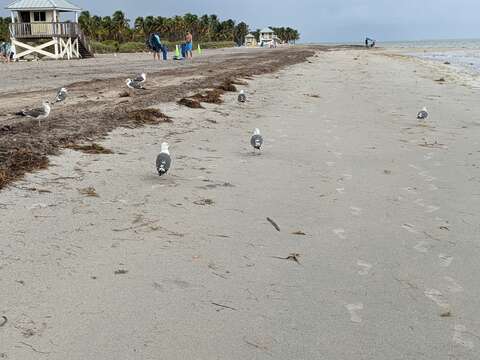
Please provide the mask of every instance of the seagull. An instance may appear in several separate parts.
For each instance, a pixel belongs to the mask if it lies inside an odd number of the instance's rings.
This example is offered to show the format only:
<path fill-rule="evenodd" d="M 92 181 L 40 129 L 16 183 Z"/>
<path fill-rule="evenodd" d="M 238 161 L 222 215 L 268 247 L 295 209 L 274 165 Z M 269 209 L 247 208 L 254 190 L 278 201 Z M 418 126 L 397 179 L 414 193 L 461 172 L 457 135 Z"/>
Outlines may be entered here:
<path fill-rule="evenodd" d="M 171 163 L 171 159 L 170 154 L 168 148 L 169 148 L 169 144 L 165 142 L 164 141 L 161 145 L 161 151 L 156 160 L 156 168 L 158 172 L 159 176 L 165 175 L 168 171 L 170 167 Z"/>
<path fill-rule="evenodd" d="M 251 138 L 251 144 L 254 149 L 254 151 L 256 150 L 260 150 L 262 145 L 263 145 L 263 139 L 261 135 L 260 136 L 260 131 L 257 127 L 256 129 L 255 127 L 254 132 Z"/>
<path fill-rule="evenodd" d="M 142 73 L 138 75 L 132 80 L 135 82 L 141 83 L 143 84 L 146 80 L 146 73 Z"/>
<path fill-rule="evenodd" d="M 246 96 L 244 90 L 241 90 L 239 95 L 238 97 L 238 101 L 241 103 L 245 103 L 246 101 Z"/>
<path fill-rule="evenodd" d="M 126 82 L 127 86 L 131 89 L 145 89 L 141 83 L 133 80 L 131 79 L 127 79 Z"/>
<path fill-rule="evenodd" d="M 426 107 L 422 107 L 424 108 L 417 114 L 417 119 L 420 120 L 426 120 L 428 116 L 428 113 Z"/>
<path fill-rule="evenodd" d="M 54 104 L 60 102 L 64 101 L 66 99 L 68 91 L 67 90 L 67 89 L 62 87 L 57 93 L 56 97 L 53 102 Z"/>
<path fill-rule="evenodd" d="M 41 119 L 45 119 L 49 116 L 51 109 L 50 105 L 48 101 L 44 101 L 42 104 L 43 106 L 42 108 L 38 108 L 29 110 L 23 110 L 15 115 L 33 118 L 38 120 L 39 126 L 41 125 Z"/>

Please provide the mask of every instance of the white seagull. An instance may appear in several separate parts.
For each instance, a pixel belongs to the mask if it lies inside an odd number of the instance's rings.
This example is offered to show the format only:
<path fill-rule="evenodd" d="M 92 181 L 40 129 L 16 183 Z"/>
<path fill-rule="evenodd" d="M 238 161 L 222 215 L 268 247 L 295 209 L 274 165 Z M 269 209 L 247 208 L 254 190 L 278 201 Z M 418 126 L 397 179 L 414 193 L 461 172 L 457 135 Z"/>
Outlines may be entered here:
<path fill-rule="evenodd" d="M 40 120 L 45 119 L 49 116 L 51 109 L 50 105 L 48 101 L 44 101 L 42 104 L 43 106 L 42 108 L 38 108 L 27 110 L 23 110 L 15 115 L 18 115 L 23 116 L 36 119 L 37 119 L 40 127 L 42 121 Z"/>
<path fill-rule="evenodd" d="M 428 113 L 426 107 L 422 107 L 424 108 L 417 114 L 417 119 L 420 120 L 426 120 L 428 116 Z"/>
<path fill-rule="evenodd" d="M 145 89 L 142 84 L 142 83 L 135 81 L 131 79 L 127 79 L 126 81 L 126 85 L 131 89 Z"/>
<path fill-rule="evenodd" d="M 171 159 L 169 151 L 169 144 L 165 142 L 164 141 L 161 145 L 161 151 L 156 160 L 156 168 L 158 172 L 159 176 L 165 175 L 168 171 L 171 165 Z"/>
<path fill-rule="evenodd" d="M 246 96 L 244 90 L 241 90 L 239 95 L 238 96 L 238 101 L 241 103 L 245 103 L 246 101 Z"/>
<path fill-rule="evenodd" d="M 66 88 L 62 87 L 57 93 L 56 97 L 53 102 L 54 103 L 62 102 L 63 101 L 67 98 L 67 94 L 68 92 Z"/>
<path fill-rule="evenodd" d="M 263 139 L 261 135 L 260 136 L 260 131 L 257 127 L 256 129 L 255 127 L 254 132 L 251 138 L 251 144 L 254 149 L 254 151 L 256 150 L 260 150 L 262 145 L 263 145 Z"/>
<path fill-rule="evenodd" d="M 146 73 L 142 73 L 138 75 L 133 79 L 134 82 L 143 83 L 146 81 Z"/>

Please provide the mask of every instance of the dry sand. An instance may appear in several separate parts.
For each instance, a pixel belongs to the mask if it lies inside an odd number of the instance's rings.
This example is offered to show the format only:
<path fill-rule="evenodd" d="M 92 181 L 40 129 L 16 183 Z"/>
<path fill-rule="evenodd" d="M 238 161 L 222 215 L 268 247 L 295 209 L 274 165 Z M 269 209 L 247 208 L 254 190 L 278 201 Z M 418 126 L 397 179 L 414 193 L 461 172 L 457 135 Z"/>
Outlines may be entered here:
<path fill-rule="evenodd" d="M 170 103 L 158 105 L 160 110 L 173 118 L 173 123 L 134 129 L 117 128 L 101 144 L 115 153 L 110 155 L 88 155 L 70 149 L 51 159 L 53 167 L 33 174 L 0 193 L 0 314 L 9 319 L 0 329 L 0 353 L 6 359 L 240 359 L 440 359 L 476 359 L 480 358 L 479 255 L 480 112 L 479 91 L 459 82 L 438 83 L 439 70 L 409 58 L 388 56 L 378 51 L 349 51 L 321 53 L 304 64 L 294 65 L 275 74 L 259 76 L 245 88 L 249 102 L 239 105 L 234 94 L 227 94 L 223 105 L 206 105 L 206 109 L 193 110 Z M 164 139 L 170 142 L 175 161 L 170 175 L 160 178 L 154 174 L 154 160 Z M 262 155 L 253 155 L 248 143 L 252 128 L 260 127 L 266 140 Z M 430 111 L 429 120 L 420 124 L 415 118 L 417 110 L 426 105 Z M 299 263 L 283 258 L 299 253 Z M 276 231 L 267 217 L 278 223 L 281 232 Z"/>

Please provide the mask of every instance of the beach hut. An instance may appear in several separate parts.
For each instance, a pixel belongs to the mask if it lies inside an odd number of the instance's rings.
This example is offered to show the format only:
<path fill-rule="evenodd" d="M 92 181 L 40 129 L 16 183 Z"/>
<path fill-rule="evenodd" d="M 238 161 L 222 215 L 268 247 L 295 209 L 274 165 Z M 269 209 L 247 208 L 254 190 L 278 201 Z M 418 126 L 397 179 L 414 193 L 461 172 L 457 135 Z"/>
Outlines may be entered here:
<path fill-rule="evenodd" d="M 263 46 L 272 47 L 274 44 L 274 32 L 271 28 L 267 27 L 260 31 L 260 45 Z"/>
<path fill-rule="evenodd" d="M 65 0 L 19 0 L 12 3 L 5 8 L 11 12 L 12 23 L 9 26 L 12 45 L 15 51 L 15 59 L 21 59 L 29 55 L 42 56 L 53 59 L 66 59 L 91 57 L 93 55 L 87 40 L 80 28 L 78 22 L 78 18 L 81 8 Z M 75 13 L 75 21 L 61 21 L 61 15 L 65 13 Z"/>
<path fill-rule="evenodd" d="M 256 47 L 258 44 L 256 38 L 253 34 L 249 33 L 249 34 L 245 36 L 245 47 Z"/>

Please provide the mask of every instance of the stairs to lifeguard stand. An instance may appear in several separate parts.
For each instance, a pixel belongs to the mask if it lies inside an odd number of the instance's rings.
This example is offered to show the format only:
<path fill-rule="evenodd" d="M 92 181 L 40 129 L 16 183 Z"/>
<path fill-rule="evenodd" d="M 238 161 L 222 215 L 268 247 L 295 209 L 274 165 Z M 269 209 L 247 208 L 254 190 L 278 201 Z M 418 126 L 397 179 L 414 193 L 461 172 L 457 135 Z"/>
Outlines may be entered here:
<path fill-rule="evenodd" d="M 78 30 L 78 49 L 82 59 L 90 58 L 94 57 L 94 54 L 88 41 L 82 30 Z"/>

